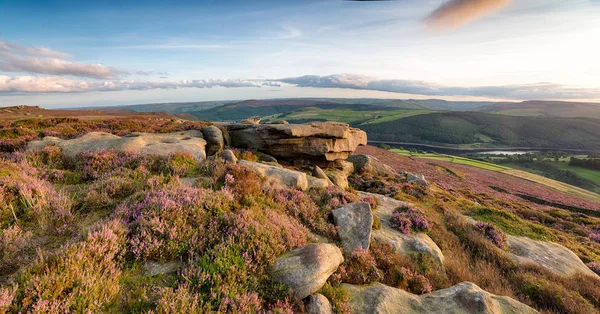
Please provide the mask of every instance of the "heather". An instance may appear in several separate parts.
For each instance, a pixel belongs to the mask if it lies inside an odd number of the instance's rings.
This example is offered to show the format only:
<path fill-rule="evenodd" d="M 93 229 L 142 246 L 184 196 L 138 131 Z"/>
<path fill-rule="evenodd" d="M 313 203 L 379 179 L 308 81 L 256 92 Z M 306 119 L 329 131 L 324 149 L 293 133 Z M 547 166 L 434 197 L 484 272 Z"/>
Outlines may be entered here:
<path fill-rule="evenodd" d="M 319 291 L 329 299 L 336 313 L 350 313 L 349 300 L 341 284 L 368 284 L 378 282 L 416 294 L 424 294 L 469 280 L 493 294 L 510 296 L 545 313 L 595 313 L 600 306 L 600 279 L 584 275 L 560 276 L 539 266 L 518 264 L 507 255 L 506 234 L 559 243 L 575 252 L 593 272 L 600 272 L 599 218 L 562 209 L 533 205 L 520 199 L 499 198 L 498 194 L 464 189 L 447 189 L 435 183 L 428 187 L 406 182 L 401 178 L 387 178 L 364 175 L 351 177 L 351 188 L 313 187 L 304 191 L 275 184 L 250 168 L 214 157 L 200 162 L 184 152 L 161 157 L 106 150 L 82 153 L 74 159 L 66 158 L 58 147 L 48 146 L 40 150 L 3 154 L 0 164 L 0 313 L 39 312 L 226 313 L 287 313 L 303 311 L 302 301 L 291 298 L 289 288 L 273 281 L 268 270 L 282 254 L 319 239 L 340 245 L 337 228 L 329 218 L 332 210 L 354 202 L 368 202 L 375 213 L 379 207 L 377 197 L 359 196 L 356 189 L 385 194 L 413 204 L 397 208 L 392 213 L 389 225 L 408 237 L 428 235 L 446 256 L 442 265 L 430 255 L 423 252 L 400 253 L 388 243 L 371 241 L 369 248 L 353 251 Z M 55 124 L 36 120 L 23 122 L 13 127 L 45 128 L 44 123 Z M 237 151 L 239 158 L 256 161 L 262 156 L 249 150 Z M 175 265 L 170 271 L 152 272 L 149 265 Z M 384 228 L 378 219 L 374 219 L 373 230 Z M 79 125 L 81 121 L 66 120 L 60 123 Z M 115 130 L 129 126 L 124 123 L 115 125 Z M 162 127 L 176 129 L 181 126 L 167 124 Z"/>

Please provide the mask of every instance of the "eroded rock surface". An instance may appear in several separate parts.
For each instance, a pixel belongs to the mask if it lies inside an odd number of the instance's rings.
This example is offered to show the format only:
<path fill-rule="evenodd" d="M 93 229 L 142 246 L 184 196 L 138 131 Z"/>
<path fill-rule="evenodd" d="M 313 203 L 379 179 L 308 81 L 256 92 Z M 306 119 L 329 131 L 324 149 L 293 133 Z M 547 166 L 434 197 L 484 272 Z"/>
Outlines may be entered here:
<path fill-rule="evenodd" d="M 530 307 L 509 297 L 495 295 L 483 290 L 473 283 L 463 282 L 449 288 L 422 295 L 414 295 L 403 290 L 394 288 L 378 283 L 365 286 L 359 286 L 343 284 L 343 288 L 349 293 L 350 305 L 353 313 L 426 314 L 463 314 L 532 314 L 538 312 Z"/>
<path fill-rule="evenodd" d="M 376 197 L 379 201 L 379 205 L 372 213 L 378 217 L 381 222 L 381 229 L 372 231 L 372 237 L 374 241 L 378 241 L 390 244 L 399 254 L 420 253 L 425 253 L 431 255 L 438 263 L 443 264 L 444 256 L 441 250 L 433 240 L 428 235 L 424 233 L 404 234 L 394 229 L 390 225 L 390 219 L 394 210 L 401 206 L 409 206 L 410 203 L 399 201 L 383 195 L 373 193 L 359 192 L 359 195 Z"/>
<path fill-rule="evenodd" d="M 325 172 L 330 181 L 335 185 L 343 189 L 347 189 L 349 186 L 347 175 L 341 170 L 333 169 L 326 169 Z"/>
<path fill-rule="evenodd" d="M 204 160 L 206 157 L 205 149 L 206 143 L 201 132 L 197 130 L 189 130 L 189 131 L 169 133 L 143 133 L 135 132 L 123 137 L 103 132 L 91 132 L 75 139 L 65 140 L 55 137 L 45 137 L 41 140 L 32 142 L 28 145 L 28 149 L 35 149 L 42 148 L 49 144 L 53 144 L 61 148 L 64 154 L 69 157 L 74 157 L 78 154 L 85 151 L 94 151 L 108 149 L 113 149 L 116 151 L 128 151 L 136 153 L 166 156 L 175 152 L 184 152 L 191 153 L 198 160 Z"/>
<path fill-rule="evenodd" d="M 561 275 L 570 276 L 579 273 L 592 276 L 597 276 L 594 272 L 589 269 L 574 252 L 559 244 L 550 242 L 533 240 L 526 237 L 507 235 L 507 247 L 510 252 L 509 255 L 518 263 L 534 263 L 546 268 L 555 273 Z"/>
<path fill-rule="evenodd" d="M 209 157 L 219 153 L 223 149 L 224 145 L 224 138 L 222 132 L 218 127 L 214 126 L 206 126 L 201 129 L 203 136 L 207 143 L 206 149 L 206 153 Z"/>
<path fill-rule="evenodd" d="M 348 159 L 348 161 L 353 163 L 354 167 L 354 171 L 360 173 L 364 173 L 376 176 L 383 176 L 394 177 L 398 175 L 396 171 L 389 166 L 383 163 L 376 158 L 368 155 L 361 154 L 357 155 L 351 155 Z"/>
<path fill-rule="evenodd" d="M 307 314 L 333 314 L 332 308 L 330 302 L 326 297 L 321 294 L 314 294 L 307 297 L 305 304 L 305 310 Z"/>
<path fill-rule="evenodd" d="M 288 252 L 277 258 L 270 272 L 274 280 L 283 284 L 290 288 L 294 297 L 302 299 L 318 291 L 324 284 L 331 274 L 333 274 L 340 264 L 343 263 L 344 259 L 339 248 L 332 244 L 322 243 L 312 243 Z"/>
<path fill-rule="evenodd" d="M 354 128 L 350 128 L 347 124 L 332 122 L 317 122 L 306 124 L 232 124 L 224 125 L 228 132 L 233 147 L 246 148 L 252 148 L 272 155 L 279 158 L 300 158 L 324 161 L 333 161 L 339 159 L 345 159 L 360 145 L 367 145 L 367 136 L 365 132 Z"/>
<path fill-rule="evenodd" d="M 347 257 L 351 256 L 352 252 L 357 249 L 369 249 L 373 219 L 369 204 L 364 202 L 358 202 L 349 204 L 332 211 L 333 220 L 335 225 L 339 227 L 338 234 L 341 240 L 344 250 L 344 255 Z"/>
<path fill-rule="evenodd" d="M 239 160 L 238 163 L 252 168 L 265 177 L 270 180 L 274 181 L 276 184 L 284 186 L 297 188 L 302 190 L 306 190 L 309 186 L 309 183 L 306 174 L 301 172 L 271 165 L 262 163 L 253 162 L 245 160 Z"/>

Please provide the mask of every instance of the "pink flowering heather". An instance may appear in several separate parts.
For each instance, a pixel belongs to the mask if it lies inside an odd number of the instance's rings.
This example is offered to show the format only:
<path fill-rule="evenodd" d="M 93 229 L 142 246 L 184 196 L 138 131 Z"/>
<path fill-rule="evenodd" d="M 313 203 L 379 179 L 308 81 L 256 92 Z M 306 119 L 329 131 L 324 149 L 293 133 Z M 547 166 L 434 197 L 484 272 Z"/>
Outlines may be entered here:
<path fill-rule="evenodd" d="M 1 288 L 0 286 L 0 313 L 8 313 L 17 291 L 18 287 L 18 285 L 13 286 L 15 287 L 9 288 Z"/>
<path fill-rule="evenodd" d="M 97 179 L 104 174 L 108 173 L 122 167 L 133 169 L 140 165 L 142 158 L 139 154 L 128 152 L 119 152 L 112 150 L 97 150 L 99 151 L 86 152 L 80 153 L 76 159 L 76 169 L 82 172 L 83 178 L 87 180 L 93 180 Z"/>
<path fill-rule="evenodd" d="M 390 219 L 390 223 L 391 227 L 405 234 L 409 234 L 413 231 L 420 232 L 426 231 L 432 227 L 432 224 L 427 220 L 422 212 L 416 209 L 408 207 L 400 207 L 395 210 L 392 215 Z"/>
<path fill-rule="evenodd" d="M 0 198 L 3 202 L 0 205 L 0 226 L 4 225 L 9 222 L 15 222 L 15 219 L 33 223 L 41 230 L 55 230 L 59 232 L 64 232 L 69 229 L 69 225 L 73 218 L 70 208 L 71 206 L 70 199 L 62 193 L 57 191 L 49 184 L 33 176 L 37 172 L 31 171 L 26 165 L 0 161 L 0 169 L 7 171 L 7 175 L 0 177 Z"/>
<path fill-rule="evenodd" d="M 23 231 L 19 226 L 15 225 L 0 231 L 0 264 L 2 263 L 9 262 L 13 257 L 17 253 L 25 246 L 32 236 L 32 233 L 28 231 Z"/>
<path fill-rule="evenodd" d="M 351 203 L 358 202 L 361 198 L 357 195 L 346 191 L 336 186 L 328 186 L 324 188 L 311 188 L 308 192 L 308 194 L 315 203 L 320 207 L 322 211 L 328 213 L 332 210 Z"/>
<path fill-rule="evenodd" d="M 598 228 L 593 228 L 589 234 L 589 236 L 590 240 L 596 242 L 596 243 L 600 243 L 600 229 Z"/>
<path fill-rule="evenodd" d="M 400 271 L 402 275 L 402 280 L 406 285 L 406 289 L 411 292 L 418 294 L 423 294 L 430 293 L 433 289 L 431 284 L 429 280 L 425 276 L 418 274 L 407 268 L 402 267 Z"/>
<path fill-rule="evenodd" d="M 360 197 L 360 202 L 365 202 L 369 204 L 371 209 L 372 210 L 376 209 L 376 208 L 378 205 L 377 199 L 375 197 L 371 196 Z"/>
<path fill-rule="evenodd" d="M 600 276 L 600 263 L 598 262 L 591 262 L 586 264 L 588 268 L 598 275 Z"/>
<path fill-rule="evenodd" d="M 496 246 L 499 248 L 504 248 L 506 241 L 506 236 L 502 230 L 491 224 L 479 221 L 473 226 L 480 232 L 489 240 Z"/>
<path fill-rule="evenodd" d="M 115 219 L 104 224 L 96 231 L 91 231 L 83 241 L 68 245 L 58 255 L 49 257 L 42 253 L 37 261 L 21 276 L 19 290 L 24 297 L 15 306 L 23 312 L 48 313 L 95 312 L 103 312 L 106 306 L 116 301 L 121 296 L 122 282 L 122 277 L 121 263 L 124 255 L 126 229 L 123 224 Z"/>

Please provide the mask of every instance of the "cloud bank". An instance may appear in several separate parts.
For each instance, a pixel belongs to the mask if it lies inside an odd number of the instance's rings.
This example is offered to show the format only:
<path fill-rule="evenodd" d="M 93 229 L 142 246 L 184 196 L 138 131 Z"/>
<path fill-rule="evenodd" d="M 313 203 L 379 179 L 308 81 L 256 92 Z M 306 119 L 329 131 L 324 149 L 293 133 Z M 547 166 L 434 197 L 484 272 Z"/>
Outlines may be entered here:
<path fill-rule="evenodd" d="M 453 0 L 444 3 L 429 15 L 425 20 L 428 27 L 434 30 L 444 30 L 456 28 L 498 11 L 510 4 L 513 0 Z"/>
<path fill-rule="evenodd" d="M 0 93 L 74 93 L 106 91 L 144 90 L 161 89 L 196 88 L 203 88 L 224 87 L 228 88 L 245 87 L 260 87 L 252 82 L 241 80 L 222 80 L 218 79 L 198 80 L 166 81 L 143 81 L 125 80 L 103 81 L 96 81 L 76 80 L 60 77 L 44 77 L 20 76 L 12 78 L 7 76 L 0 76 Z"/>
<path fill-rule="evenodd" d="M 82 77 L 101 79 L 114 79 L 130 74 L 126 71 L 106 66 L 100 64 L 72 62 L 69 59 L 71 55 L 43 47 L 26 47 L 13 43 L 7 43 L 0 40 L 0 71 L 11 72 L 21 72 L 64 76 L 68 75 Z"/>
<path fill-rule="evenodd" d="M 446 86 L 423 81 L 409 80 L 383 80 L 352 74 L 338 74 L 326 76 L 316 76 L 312 75 L 280 79 L 275 81 L 296 85 L 300 87 L 341 88 L 390 92 L 431 96 L 474 96 L 495 98 L 520 100 L 543 99 L 595 99 L 600 98 L 600 88 L 582 88 L 550 83 L 540 83 L 511 85 L 467 87 L 457 86 Z"/>

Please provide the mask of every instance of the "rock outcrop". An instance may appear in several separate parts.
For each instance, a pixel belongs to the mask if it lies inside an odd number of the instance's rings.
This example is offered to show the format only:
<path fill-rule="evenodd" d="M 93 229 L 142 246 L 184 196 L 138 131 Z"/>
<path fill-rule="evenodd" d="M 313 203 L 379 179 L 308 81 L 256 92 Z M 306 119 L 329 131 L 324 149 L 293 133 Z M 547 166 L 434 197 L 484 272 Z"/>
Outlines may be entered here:
<path fill-rule="evenodd" d="M 326 297 L 321 294 L 313 294 L 306 298 L 305 305 L 305 312 L 308 314 L 333 314 L 332 308 L 330 302 Z"/>
<path fill-rule="evenodd" d="M 333 169 L 327 169 L 324 171 L 331 182 L 335 185 L 343 189 L 347 189 L 349 186 L 347 175 L 341 170 Z"/>
<path fill-rule="evenodd" d="M 347 124 L 331 122 L 316 122 L 318 123 L 300 124 L 231 124 L 224 125 L 231 139 L 231 146 L 242 148 L 250 148 L 273 155 L 278 158 L 308 159 L 318 161 L 334 161 L 340 159 L 345 159 L 360 145 L 366 145 L 367 137 L 365 132 L 354 128 L 350 128 Z"/>
<path fill-rule="evenodd" d="M 379 206 L 372 212 L 381 221 L 381 228 L 378 230 L 372 230 L 372 236 L 373 240 L 389 244 L 400 254 L 420 253 L 425 253 L 433 257 L 438 263 L 443 264 L 444 256 L 441 250 L 433 240 L 426 233 L 404 234 L 394 229 L 390 225 L 390 219 L 394 210 L 401 206 L 407 206 L 411 204 L 396 200 L 392 198 L 378 194 L 363 192 L 358 192 L 362 196 L 369 196 L 376 197 L 379 202 Z"/>
<path fill-rule="evenodd" d="M 358 286 L 346 284 L 342 285 L 349 295 L 351 309 L 353 313 L 428 314 L 446 314 L 450 313 L 457 314 L 461 313 L 470 314 L 533 314 L 538 312 L 530 307 L 509 297 L 494 295 L 469 282 L 463 282 L 452 287 L 419 296 L 407 292 L 403 290 L 394 288 L 378 283 L 365 286 Z"/>
<path fill-rule="evenodd" d="M 508 250 L 512 253 L 507 253 L 518 263 L 533 263 L 542 266 L 555 273 L 560 275 L 569 276 L 579 273 L 591 276 L 598 276 L 586 266 L 577 255 L 567 248 L 559 244 L 550 242 L 533 240 L 526 237 L 507 235 L 507 244 Z"/>
<path fill-rule="evenodd" d="M 338 234 L 341 240 L 344 251 L 344 255 L 347 257 L 351 256 L 352 252 L 357 249 L 369 249 L 373 219 L 369 204 L 364 202 L 360 202 L 358 203 L 352 203 L 339 208 L 332 211 L 333 221 L 335 225 L 339 227 Z"/>
<path fill-rule="evenodd" d="M 32 142 L 28 145 L 28 149 L 39 149 L 49 144 L 53 144 L 61 148 L 64 154 L 69 157 L 74 157 L 78 154 L 87 151 L 94 151 L 106 149 L 113 149 L 116 151 L 128 151 L 136 153 L 166 156 L 175 152 L 184 152 L 191 153 L 198 160 L 204 160 L 206 157 L 205 149 L 206 143 L 201 132 L 197 130 L 189 130 L 189 131 L 169 133 L 143 133 L 135 132 L 123 137 L 103 132 L 91 132 L 75 139 L 65 140 L 55 137 L 45 137 L 41 140 Z"/>
<path fill-rule="evenodd" d="M 203 136 L 207 143 L 206 148 L 206 153 L 208 156 L 212 156 L 221 152 L 224 146 L 224 140 L 222 132 L 218 127 L 214 126 L 206 126 L 201 129 Z"/>
<path fill-rule="evenodd" d="M 327 180 L 328 185 L 333 185 L 333 184 L 327 175 L 320 167 L 316 166 L 314 166 L 312 173 L 312 174 L 315 178 L 324 179 L 326 182 Z"/>
<path fill-rule="evenodd" d="M 303 299 L 319 290 L 325 283 L 331 274 L 333 274 L 340 264 L 343 263 L 344 259 L 339 248 L 332 244 L 320 243 L 313 243 L 291 251 L 284 254 L 278 257 L 270 271 L 271 275 L 275 281 L 283 284 L 290 288 L 293 296 L 299 299 Z"/>
<path fill-rule="evenodd" d="M 425 178 L 423 174 L 414 174 L 408 173 L 407 176 L 407 182 L 410 183 L 415 183 L 422 186 L 426 187 L 430 185 L 429 184 L 427 180 Z"/>
<path fill-rule="evenodd" d="M 224 160 L 228 162 L 235 163 L 239 162 L 233 151 L 229 149 L 226 149 L 221 152 L 220 157 Z"/>
<path fill-rule="evenodd" d="M 276 184 L 284 186 L 297 188 L 302 190 L 306 190 L 310 186 L 306 174 L 301 172 L 271 165 L 262 163 L 253 162 L 245 160 L 239 160 L 238 163 L 252 168 L 259 173 L 264 176 L 269 180 L 273 180 Z"/>
<path fill-rule="evenodd" d="M 376 176 L 383 176 L 394 177 L 398 175 L 396 171 L 389 166 L 383 163 L 376 158 L 368 155 L 358 154 L 360 155 L 351 155 L 348 159 L 348 161 L 353 163 L 355 172 L 373 175 Z"/>

